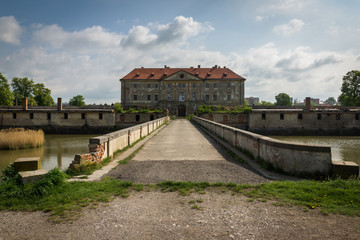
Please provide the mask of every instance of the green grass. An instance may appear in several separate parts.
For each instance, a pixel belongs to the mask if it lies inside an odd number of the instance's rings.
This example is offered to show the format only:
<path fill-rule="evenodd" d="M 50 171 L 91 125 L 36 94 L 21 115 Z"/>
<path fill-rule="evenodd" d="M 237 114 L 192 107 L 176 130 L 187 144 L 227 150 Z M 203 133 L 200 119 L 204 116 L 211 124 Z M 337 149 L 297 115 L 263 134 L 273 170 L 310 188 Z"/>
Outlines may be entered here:
<path fill-rule="evenodd" d="M 112 157 L 108 157 L 104 159 L 103 159 L 101 164 L 92 163 L 81 165 L 77 168 L 76 169 L 68 168 L 65 173 L 69 176 L 68 177 L 83 175 L 90 175 L 95 171 L 102 168 L 104 166 L 111 162 Z"/>
<path fill-rule="evenodd" d="M 17 174 L 11 166 L 5 170 L 0 183 L 0 210 L 27 211 L 44 211 L 50 213 L 52 221 L 58 222 L 64 220 L 68 221 L 79 217 L 83 207 L 95 208 L 102 203 L 107 203 L 117 196 L 126 197 L 134 191 L 148 191 L 177 192 L 181 197 L 195 192 L 199 194 L 208 191 L 214 191 L 220 194 L 225 190 L 233 195 L 242 195 L 249 198 L 248 202 L 268 201 L 277 206 L 302 206 L 308 210 L 319 209 L 323 214 L 334 213 L 360 217 L 360 179 L 345 180 L 339 179 L 323 181 L 306 180 L 293 182 L 287 181 L 279 181 L 257 185 L 226 183 L 190 182 L 162 182 L 155 185 L 134 184 L 129 182 L 108 179 L 96 182 L 66 182 L 64 173 L 57 169 L 51 170 L 48 175 L 36 183 L 23 185 L 18 181 Z M 200 204 L 204 201 L 200 198 L 189 202 L 196 209 L 201 210 Z"/>

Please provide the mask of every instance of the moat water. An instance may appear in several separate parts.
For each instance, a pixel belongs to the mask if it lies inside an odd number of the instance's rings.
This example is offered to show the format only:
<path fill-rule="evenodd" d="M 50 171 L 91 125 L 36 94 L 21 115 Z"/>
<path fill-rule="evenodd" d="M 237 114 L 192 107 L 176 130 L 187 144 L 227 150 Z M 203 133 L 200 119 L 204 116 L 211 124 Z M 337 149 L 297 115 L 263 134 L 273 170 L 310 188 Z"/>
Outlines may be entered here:
<path fill-rule="evenodd" d="M 356 163 L 360 165 L 360 136 L 269 136 L 271 137 L 280 140 L 298 143 L 302 143 L 307 144 L 316 145 L 331 146 L 332 160 L 335 161 L 351 161 Z"/>
<path fill-rule="evenodd" d="M 41 157 L 41 165 L 43 169 L 49 170 L 57 167 L 61 169 L 66 170 L 74 158 L 75 154 L 83 153 L 87 153 L 88 151 L 89 138 L 91 138 L 98 135 L 69 135 L 49 134 L 45 134 L 45 141 L 43 146 L 39 148 L 28 149 L 14 150 L 0 150 L 0 172 L 7 167 L 10 163 L 14 162 L 17 158 L 34 157 Z"/>

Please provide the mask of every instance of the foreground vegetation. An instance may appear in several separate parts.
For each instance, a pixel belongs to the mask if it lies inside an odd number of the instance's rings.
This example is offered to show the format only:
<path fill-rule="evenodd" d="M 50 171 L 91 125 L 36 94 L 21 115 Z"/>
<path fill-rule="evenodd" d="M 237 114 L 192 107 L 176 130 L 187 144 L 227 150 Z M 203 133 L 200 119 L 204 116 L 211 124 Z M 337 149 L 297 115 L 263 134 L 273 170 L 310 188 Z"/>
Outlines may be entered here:
<path fill-rule="evenodd" d="M 44 132 L 41 130 L 28 130 L 21 128 L 12 128 L 10 129 L 6 129 L 0 130 L 0 149 L 6 150 L 10 150 L 28 148 L 33 148 L 38 147 L 43 145 L 44 141 Z"/>
<path fill-rule="evenodd" d="M 360 182 L 358 179 L 346 180 L 337 179 L 324 181 L 314 181 L 306 180 L 294 182 L 284 181 L 280 181 L 255 185 L 224 183 L 213 183 L 203 182 L 199 183 L 187 182 L 164 182 L 153 185 L 136 184 L 122 181 L 109 179 L 98 182 L 66 182 L 66 174 L 57 169 L 50 171 L 47 176 L 38 182 L 29 184 L 23 185 L 18 181 L 17 174 L 11 165 L 4 172 L 0 186 L 0 210 L 39 211 L 50 212 L 52 221 L 70 220 L 77 218 L 80 212 L 83 207 L 95 207 L 101 203 L 106 203 L 116 196 L 127 197 L 134 191 L 154 191 L 159 190 L 163 192 L 177 192 L 181 195 L 188 195 L 195 192 L 206 194 L 206 191 L 216 191 L 220 194 L 228 191 L 235 195 L 239 194 L 248 197 L 250 202 L 257 201 L 267 201 L 271 200 L 272 204 L 280 206 L 290 206 L 294 205 L 303 206 L 306 211 L 314 209 L 318 209 L 325 214 L 334 213 L 360 217 Z"/>

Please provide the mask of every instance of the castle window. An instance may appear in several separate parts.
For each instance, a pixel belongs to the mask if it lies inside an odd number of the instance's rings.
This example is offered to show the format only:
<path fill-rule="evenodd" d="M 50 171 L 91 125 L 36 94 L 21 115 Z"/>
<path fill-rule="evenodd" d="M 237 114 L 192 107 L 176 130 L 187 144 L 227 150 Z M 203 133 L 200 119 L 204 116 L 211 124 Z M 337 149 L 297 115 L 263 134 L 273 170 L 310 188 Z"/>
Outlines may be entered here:
<path fill-rule="evenodd" d="M 13 113 L 13 119 L 16 119 L 16 113 Z"/>
<path fill-rule="evenodd" d="M 205 88 L 209 88 L 209 83 L 206 83 L 205 86 Z"/>
<path fill-rule="evenodd" d="M 229 81 L 227 84 L 227 88 L 230 88 L 231 87 L 231 83 Z"/>
<path fill-rule="evenodd" d="M 150 121 L 154 120 L 154 115 L 150 115 Z"/>
<path fill-rule="evenodd" d="M 280 120 L 284 120 L 284 113 L 280 113 Z"/>
<path fill-rule="evenodd" d="M 185 101 L 185 97 L 184 92 L 179 92 L 179 101 Z"/>
<path fill-rule="evenodd" d="M 209 94 L 206 94 L 205 97 L 205 99 L 208 103 L 209 99 Z"/>
<path fill-rule="evenodd" d="M 51 120 L 51 113 L 47 113 L 47 120 Z"/>
<path fill-rule="evenodd" d="M 214 83 L 213 86 L 213 88 L 217 88 L 217 83 Z"/>
<path fill-rule="evenodd" d="M 136 115 L 136 117 L 135 117 L 137 122 L 140 121 L 140 115 Z"/>
<path fill-rule="evenodd" d="M 137 84 L 135 82 L 133 85 L 134 88 L 137 88 Z"/>
<path fill-rule="evenodd" d="M 261 115 L 262 120 L 266 120 L 266 113 L 262 113 L 262 117 Z"/>
<path fill-rule="evenodd" d="M 196 101 L 196 92 L 193 92 L 192 95 L 192 101 Z"/>
<path fill-rule="evenodd" d="M 322 119 L 322 115 L 320 114 L 321 113 L 317 114 L 317 119 L 320 120 Z"/>
<path fill-rule="evenodd" d="M 68 113 L 64 113 L 64 119 L 68 119 Z"/>
<path fill-rule="evenodd" d="M 147 84 L 147 88 L 151 88 L 151 84 Z"/>
<path fill-rule="evenodd" d="M 230 101 L 231 99 L 231 95 L 227 95 L 227 101 Z"/>
<path fill-rule="evenodd" d="M 303 119 L 303 115 L 301 114 L 302 113 L 298 114 L 298 120 L 302 120 Z"/>
<path fill-rule="evenodd" d="M 168 88 L 171 88 L 172 84 L 170 82 L 168 85 Z"/>
<path fill-rule="evenodd" d="M 134 96 L 133 94 L 133 100 L 136 101 L 138 100 L 137 97 L 136 93 Z"/>
<path fill-rule="evenodd" d="M 158 88 L 158 84 L 155 84 L 155 88 Z"/>
<path fill-rule="evenodd" d="M 179 88 L 185 88 L 185 83 L 180 83 L 179 86 Z"/>
<path fill-rule="evenodd" d="M 85 113 L 81 113 L 81 119 L 85 119 Z"/>
<path fill-rule="evenodd" d="M 340 120 L 340 114 L 336 114 L 336 120 Z"/>
<path fill-rule="evenodd" d="M 158 96 L 159 95 L 155 94 L 155 101 L 158 101 Z"/>
<path fill-rule="evenodd" d="M 30 113 L 30 119 L 34 119 L 34 114 L 32 113 Z"/>
<path fill-rule="evenodd" d="M 355 116 L 355 120 L 359 120 L 359 113 L 356 113 Z"/>
<path fill-rule="evenodd" d="M 194 88 L 196 88 L 196 83 L 193 83 L 192 86 Z"/>
<path fill-rule="evenodd" d="M 213 97 L 213 101 L 217 101 L 217 94 L 214 94 Z"/>
<path fill-rule="evenodd" d="M 150 101 L 151 101 L 151 95 L 147 95 L 147 100 Z"/>
<path fill-rule="evenodd" d="M 99 119 L 102 120 L 103 118 L 103 114 L 101 113 L 99 113 Z"/>
<path fill-rule="evenodd" d="M 172 99 L 171 93 L 168 93 L 168 101 L 171 101 Z"/>
<path fill-rule="evenodd" d="M 227 122 L 228 120 L 228 116 L 227 115 L 223 115 L 223 122 Z"/>

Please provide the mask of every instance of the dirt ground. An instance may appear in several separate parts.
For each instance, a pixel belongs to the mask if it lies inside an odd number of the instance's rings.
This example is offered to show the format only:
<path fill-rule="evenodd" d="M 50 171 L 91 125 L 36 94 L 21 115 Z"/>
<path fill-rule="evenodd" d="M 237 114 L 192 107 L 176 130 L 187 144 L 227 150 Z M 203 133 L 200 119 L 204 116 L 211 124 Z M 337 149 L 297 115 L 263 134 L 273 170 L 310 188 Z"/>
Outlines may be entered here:
<path fill-rule="evenodd" d="M 275 206 L 272 202 L 249 201 L 249 198 L 239 195 L 233 195 L 229 192 L 222 193 L 215 190 L 207 190 L 205 194 L 193 193 L 188 196 L 182 196 L 175 192 L 169 193 L 163 193 L 156 190 L 148 192 L 144 191 L 138 192 L 132 192 L 128 198 L 117 198 L 105 205 L 101 205 L 96 208 L 84 208 L 81 217 L 73 222 L 59 223 L 55 224 L 50 222 L 48 213 L 38 212 L 12 212 L 6 211 L 0 212 L 0 240 L 19 239 L 115 239 L 287 239 L 295 240 L 314 239 L 360 239 L 360 218 L 337 215 L 324 215 L 317 210 L 306 210 L 302 207 Z"/>

